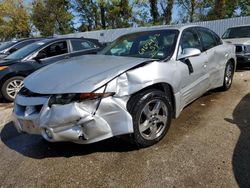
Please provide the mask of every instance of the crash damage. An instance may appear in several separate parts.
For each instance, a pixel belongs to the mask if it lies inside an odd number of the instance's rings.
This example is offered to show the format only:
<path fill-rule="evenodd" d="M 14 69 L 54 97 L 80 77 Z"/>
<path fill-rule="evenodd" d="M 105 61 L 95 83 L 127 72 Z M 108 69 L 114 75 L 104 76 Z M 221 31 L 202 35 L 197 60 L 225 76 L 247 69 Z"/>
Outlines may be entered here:
<path fill-rule="evenodd" d="M 51 98 L 51 95 L 45 94 L 38 96 L 33 96 L 17 95 L 13 113 L 15 126 L 19 132 L 26 132 L 32 134 L 39 134 L 43 136 L 43 138 L 51 142 L 64 141 L 69 141 L 83 144 L 92 143 L 115 136 L 126 134 L 133 133 L 133 125 L 132 118 L 127 109 L 127 102 L 131 94 L 154 83 L 153 80 L 149 78 L 149 79 L 142 80 L 136 75 L 134 67 L 129 68 L 110 80 L 98 89 L 94 91 L 98 93 L 109 92 L 115 92 L 114 96 L 105 97 L 92 100 L 88 100 L 73 102 L 66 104 L 56 104 L 50 105 L 49 102 Z M 141 61 L 141 67 L 153 63 L 148 61 L 142 62 Z"/>

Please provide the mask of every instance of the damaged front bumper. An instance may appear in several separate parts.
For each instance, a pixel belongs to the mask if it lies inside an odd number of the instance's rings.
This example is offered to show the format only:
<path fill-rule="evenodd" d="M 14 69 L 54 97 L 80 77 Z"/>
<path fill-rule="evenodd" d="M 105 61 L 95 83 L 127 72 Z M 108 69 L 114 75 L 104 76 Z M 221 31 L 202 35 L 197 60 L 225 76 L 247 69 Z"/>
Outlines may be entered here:
<path fill-rule="evenodd" d="M 16 96 L 13 114 L 14 123 L 16 128 L 19 132 L 25 132 L 31 134 L 39 134 L 43 136 L 43 138 L 51 142 L 64 141 L 68 141 L 82 144 L 86 144 L 95 142 L 115 136 L 132 133 L 133 129 L 132 118 L 126 109 L 127 97 L 120 98 L 112 97 L 103 98 L 97 110 L 96 108 L 99 100 L 89 100 L 81 102 L 74 102 L 63 105 L 58 105 L 54 104 L 50 108 L 48 104 L 49 96 L 29 97 L 18 95 Z"/>

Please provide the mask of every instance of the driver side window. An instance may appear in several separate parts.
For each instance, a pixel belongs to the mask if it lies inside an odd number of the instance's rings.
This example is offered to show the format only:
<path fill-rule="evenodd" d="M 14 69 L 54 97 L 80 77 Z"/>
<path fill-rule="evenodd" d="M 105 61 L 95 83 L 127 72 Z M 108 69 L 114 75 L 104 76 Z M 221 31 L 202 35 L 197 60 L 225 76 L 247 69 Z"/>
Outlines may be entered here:
<path fill-rule="evenodd" d="M 42 59 L 50 57 L 52 57 L 63 54 L 68 53 L 68 51 L 67 42 L 65 41 L 62 41 L 54 43 L 40 51 L 39 54 L 43 54 L 42 57 L 43 57 Z"/>
<path fill-rule="evenodd" d="M 182 36 L 180 42 L 178 54 L 180 54 L 178 55 L 182 54 L 184 49 L 187 48 L 195 48 L 201 50 L 202 50 L 202 47 L 199 39 L 198 36 L 195 31 L 191 30 L 192 29 L 188 29 L 183 31 Z"/>

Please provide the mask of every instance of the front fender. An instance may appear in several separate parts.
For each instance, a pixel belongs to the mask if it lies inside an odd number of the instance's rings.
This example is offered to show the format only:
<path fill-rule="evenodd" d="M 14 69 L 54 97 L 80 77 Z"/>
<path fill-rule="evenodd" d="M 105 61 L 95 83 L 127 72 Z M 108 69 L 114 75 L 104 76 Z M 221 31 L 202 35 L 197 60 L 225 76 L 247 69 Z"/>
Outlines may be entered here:
<path fill-rule="evenodd" d="M 172 61 L 168 61 L 170 62 L 154 62 L 150 63 L 138 68 L 130 70 L 122 74 L 110 82 L 108 84 L 107 88 L 107 92 L 115 92 L 117 97 L 118 96 L 123 96 L 130 95 L 139 91 L 149 86 L 159 83 L 166 83 L 170 85 L 173 89 L 174 94 L 175 93 L 179 91 L 181 80 L 181 71 L 177 70 L 176 62 Z"/>

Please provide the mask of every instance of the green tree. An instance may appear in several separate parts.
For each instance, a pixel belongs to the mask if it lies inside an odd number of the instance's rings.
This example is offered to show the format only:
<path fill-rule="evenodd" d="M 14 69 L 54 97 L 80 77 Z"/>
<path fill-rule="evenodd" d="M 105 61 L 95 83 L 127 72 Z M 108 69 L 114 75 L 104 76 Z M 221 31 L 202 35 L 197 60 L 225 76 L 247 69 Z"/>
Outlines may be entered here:
<path fill-rule="evenodd" d="M 132 17 L 131 19 L 134 25 L 139 26 L 148 26 L 152 25 L 152 17 L 153 17 L 151 13 L 151 9 L 150 7 L 149 0 L 134 0 L 136 1 L 132 1 L 131 5 L 132 13 Z M 159 12 L 158 15 L 157 20 L 155 17 L 155 25 L 159 24 Z M 157 11 L 158 13 L 158 10 Z"/>
<path fill-rule="evenodd" d="M 158 6 L 157 8 L 158 4 L 158 1 L 156 0 L 149 0 L 150 7 L 150 11 L 153 22 L 153 25 L 157 25 L 158 22 L 159 24 L 159 17 Z"/>
<path fill-rule="evenodd" d="M 211 9 L 208 13 L 206 17 L 206 20 L 214 20 L 219 19 L 230 18 L 234 16 L 235 16 L 235 12 L 237 8 L 239 1 L 237 0 L 213 0 L 215 1 L 211 1 L 210 4 Z"/>
<path fill-rule="evenodd" d="M 66 0 L 37 0 L 33 2 L 33 8 L 32 19 L 33 23 L 43 36 L 50 36 L 54 34 L 66 34 L 72 32 L 73 32 L 73 22 L 72 24 L 73 15 L 69 11 L 71 7 L 70 1 Z"/>
<path fill-rule="evenodd" d="M 243 16 L 250 16 L 250 0 L 240 0 L 239 3 L 239 7 L 241 11 L 240 15 Z"/>
<path fill-rule="evenodd" d="M 213 4 L 212 1 L 214 0 L 177 0 L 177 4 L 180 8 L 179 12 L 181 18 L 179 19 L 183 22 L 190 22 L 190 23 L 195 21 L 206 20 L 207 18 L 208 10 L 210 9 L 211 11 L 211 5 Z"/>
<path fill-rule="evenodd" d="M 160 3 L 160 5 L 162 9 L 163 13 L 162 17 L 164 21 L 165 24 L 170 24 L 172 20 L 172 11 L 174 3 L 174 0 L 161 0 Z"/>
<path fill-rule="evenodd" d="M 187 13 L 186 17 L 189 22 L 191 22 L 195 21 L 196 11 L 197 7 L 198 9 L 199 2 L 196 0 L 177 0 L 178 5 L 180 6 L 182 10 L 181 11 L 182 15 L 183 15 L 183 11 L 185 11 Z"/>
<path fill-rule="evenodd" d="M 97 29 L 99 25 L 99 21 L 100 17 L 98 13 L 98 5 L 97 1 L 89 0 L 75 0 L 74 4 L 74 8 L 78 14 L 78 15 L 80 18 L 81 23 L 80 30 L 83 31 L 89 31 Z"/>
<path fill-rule="evenodd" d="M 15 37 L 17 38 L 28 37 L 30 34 L 31 29 L 30 27 L 29 20 L 30 18 L 25 6 L 24 5 L 23 0 L 3 0 L 1 1 L 0 2 L 0 38 L 1 40 L 5 40 L 10 39 Z"/>
<path fill-rule="evenodd" d="M 129 5 L 129 0 L 116 0 L 104 1 L 99 0 L 98 2 L 99 2 L 101 14 L 101 18 L 102 28 L 116 28 L 129 27 L 130 25 L 130 23 L 129 23 L 132 18 L 132 8 L 130 4 Z"/>
<path fill-rule="evenodd" d="M 78 14 L 80 18 L 81 24 L 80 29 L 83 30 L 88 30 L 88 31 L 103 28 L 101 29 L 112 28 L 116 28 L 127 27 L 131 25 L 130 22 L 132 19 L 132 7 L 128 0 L 75 0 L 74 3 L 74 8 Z M 131 4 L 134 4 L 135 0 L 134 2 Z"/>
<path fill-rule="evenodd" d="M 225 8 L 226 3 L 225 5 L 226 1 L 224 0 L 215 0 L 213 3 L 211 11 L 208 14 L 208 19 L 210 20 L 221 19 L 225 17 L 226 7 Z"/>
<path fill-rule="evenodd" d="M 106 4 L 107 4 L 105 0 L 99 0 L 100 13 L 101 19 L 101 23 L 102 29 L 106 29 L 106 20 L 105 15 L 106 9 L 105 11 Z"/>

